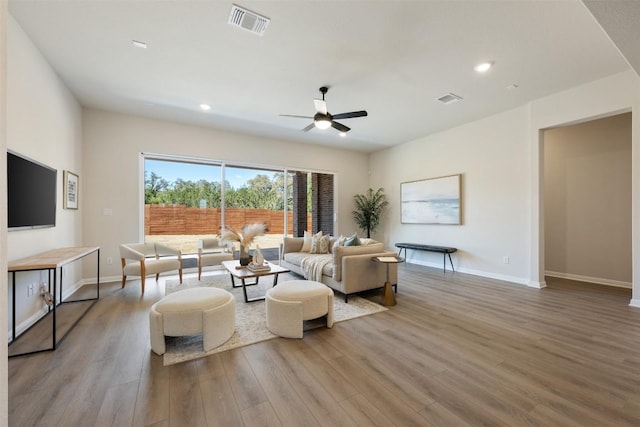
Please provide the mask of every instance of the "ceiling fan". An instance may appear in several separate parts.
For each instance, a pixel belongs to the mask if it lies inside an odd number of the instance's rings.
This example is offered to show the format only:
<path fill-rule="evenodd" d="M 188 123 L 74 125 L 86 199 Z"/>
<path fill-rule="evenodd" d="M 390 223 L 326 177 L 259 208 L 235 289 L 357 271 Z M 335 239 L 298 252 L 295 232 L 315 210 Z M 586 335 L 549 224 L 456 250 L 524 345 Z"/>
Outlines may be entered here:
<path fill-rule="evenodd" d="M 289 115 L 282 115 L 280 116 L 313 119 L 312 123 L 301 130 L 306 132 L 315 127 L 323 130 L 332 127 L 339 131 L 345 133 L 351 129 L 341 123 L 335 121 L 335 119 L 346 119 L 350 118 L 363 117 L 368 115 L 367 111 L 363 110 L 337 114 L 333 115 L 328 112 L 325 99 L 325 95 L 328 91 L 328 87 L 323 86 L 318 89 L 322 94 L 322 99 L 314 99 L 314 104 L 316 109 L 316 113 L 313 117 L 309 116 Z"/>

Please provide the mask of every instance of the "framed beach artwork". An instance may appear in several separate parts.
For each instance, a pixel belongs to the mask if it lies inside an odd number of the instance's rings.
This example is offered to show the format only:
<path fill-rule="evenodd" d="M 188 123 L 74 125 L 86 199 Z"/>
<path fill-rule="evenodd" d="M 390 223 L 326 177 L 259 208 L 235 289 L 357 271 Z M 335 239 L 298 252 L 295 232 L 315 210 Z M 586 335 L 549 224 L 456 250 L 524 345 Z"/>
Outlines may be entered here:
<path fill-rule="evenodd" d="M 457 225 L 461 224 L 461 174 L 401 183 L 401 222 L 409 224 L 446 224 Z"/>

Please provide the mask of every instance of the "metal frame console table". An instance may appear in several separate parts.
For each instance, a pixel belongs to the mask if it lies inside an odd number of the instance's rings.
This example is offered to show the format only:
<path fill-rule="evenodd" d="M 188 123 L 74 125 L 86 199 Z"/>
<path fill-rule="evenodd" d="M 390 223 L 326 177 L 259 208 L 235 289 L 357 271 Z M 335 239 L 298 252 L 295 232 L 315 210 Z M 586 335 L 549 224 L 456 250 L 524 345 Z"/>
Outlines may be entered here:
<path fill-rule="evenodd" d="M 12 303 L 12 339 L 10 345 L 14 343 L 18 337 L 24 334 L 29 328 L 16 337 L 16 273 L 28 271 L 48 271 L 48 289 L 51 293 L 51 285 L 53 281 L 53 303 L 41 320 L 52 314 L 52 347 L 8 356 L 13 357 L 42 352 L 56 350 L 57 346 L 93 306 L 99 300 L 100 270 L 100 247 L 68 247 L 55 249 L 32 256 L 17 260 L 8 263 L 8 270 L 12 275 L 13 298 Z M 73 262 L 81 259 L 94 253 L 97 253 L 96 288 L 96 297 L 67 301 L 62 301 L 62 287 L 63 267 Z M 94 301 L 85 311 L 70 327 L 58 341 L 56 338 L 56 308 L 59 304 L 81 302 L 84 301 Z M 57 269 L 60 269 L 60 280 L 59 299 L 56 294 L 57 287 Z"/>

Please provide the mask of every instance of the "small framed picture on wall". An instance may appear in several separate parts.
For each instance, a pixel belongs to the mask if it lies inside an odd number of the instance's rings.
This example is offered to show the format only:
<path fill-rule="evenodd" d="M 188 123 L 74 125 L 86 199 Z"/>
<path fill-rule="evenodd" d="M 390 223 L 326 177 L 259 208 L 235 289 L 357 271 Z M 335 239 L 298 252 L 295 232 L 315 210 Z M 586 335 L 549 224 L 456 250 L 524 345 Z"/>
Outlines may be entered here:
<path fill-rule="evenodd" d="M 63 206 L 66 209 L 78 209 L 79 182 L 79 176 L 69 171 L 65 170 L 63 173 L 64 197 L 64 201 Z"/>

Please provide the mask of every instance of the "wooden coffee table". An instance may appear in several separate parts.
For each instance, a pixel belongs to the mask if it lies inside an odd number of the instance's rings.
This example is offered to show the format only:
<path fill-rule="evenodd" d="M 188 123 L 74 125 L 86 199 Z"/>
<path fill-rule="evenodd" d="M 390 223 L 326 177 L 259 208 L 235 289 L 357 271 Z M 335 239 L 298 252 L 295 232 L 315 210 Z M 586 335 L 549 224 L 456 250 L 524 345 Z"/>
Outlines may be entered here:
<path fill-rule="evenodd" d="M 234 288 L 242 287 L 245 302 L 250 302 L 261 301 L 265 299 L 265 296 L 257 297 L 249 299 L 247 293 L 247 286 L 256 285 L 260 277 L 273 275 L 273 286 L 277 286 L 278 275 L 282 273 L 287 273 L 291 271 L 276 264 L 268 263 L 270 270 L 257 272 L 249 270 L 248 268 L 240 265 L 239 260 L 222 261 L 222 263 L 230 274 L 232 286 Z M 256 278 L 253 283 L 247 283 L 246 279 Z M 239 279 L 241 283 L 240 285 L 236 285 L 235 279 Z"/>

